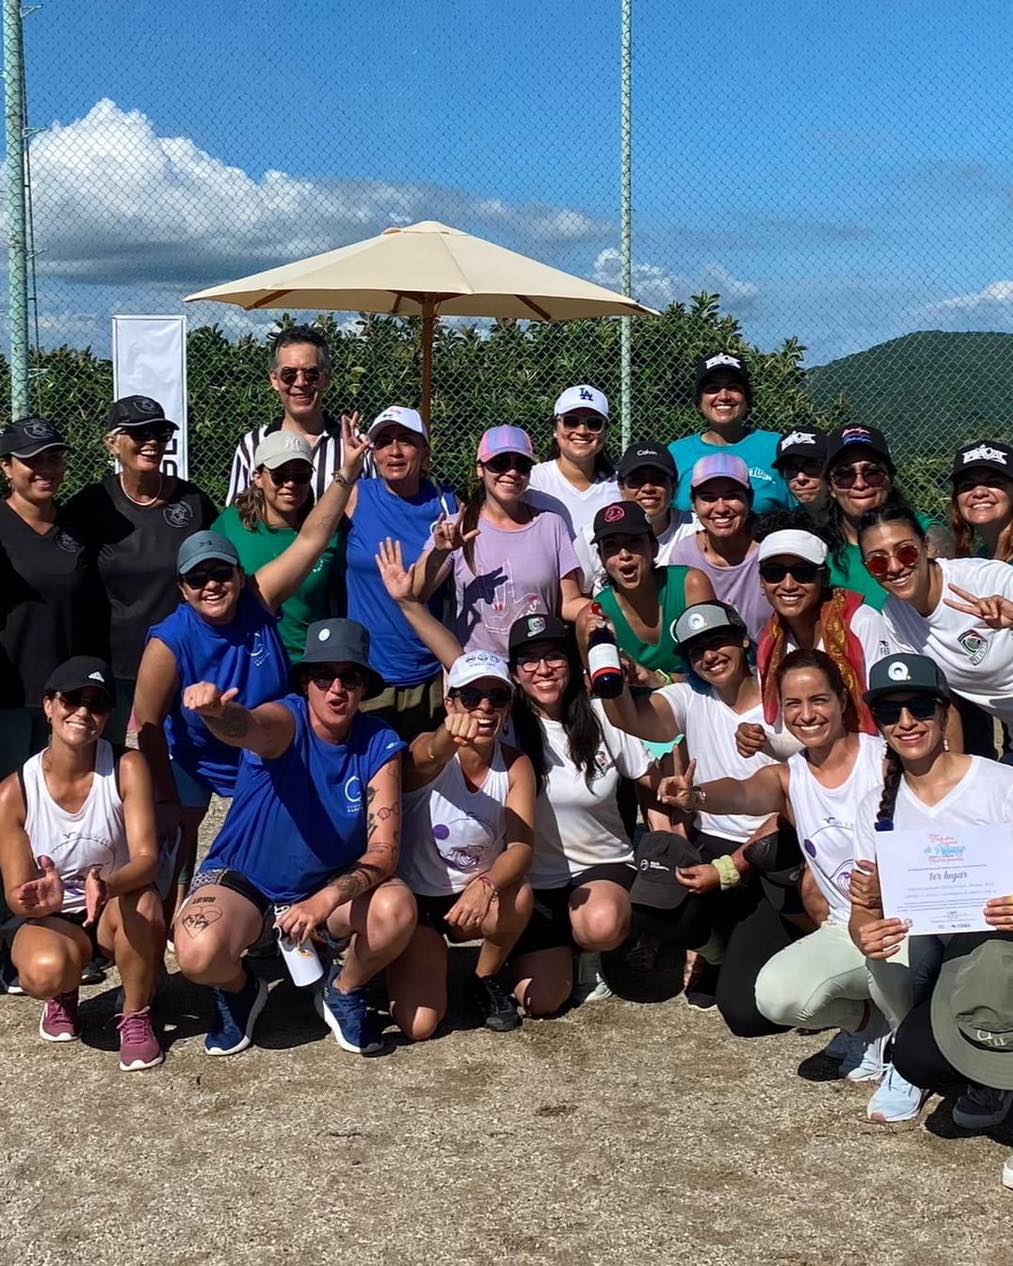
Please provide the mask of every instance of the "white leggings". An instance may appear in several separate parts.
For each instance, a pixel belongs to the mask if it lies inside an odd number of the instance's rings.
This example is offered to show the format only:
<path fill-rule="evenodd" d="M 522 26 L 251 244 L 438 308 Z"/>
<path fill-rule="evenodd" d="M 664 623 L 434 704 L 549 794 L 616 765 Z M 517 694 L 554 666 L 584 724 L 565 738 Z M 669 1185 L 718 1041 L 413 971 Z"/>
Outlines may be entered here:
<path fill-rule="evenodd" d="M 815 931 L 794 942 L 773 956 L 762 968 L 757 978 L 755 992 L 757 1009 L 771 1022 L 788 1027 L 859 1029 L 867 1015 L 867 1005 L 871 996 L 869 971 L 865 957 L 852 941 L 845 925 L 824 923 Z"/>

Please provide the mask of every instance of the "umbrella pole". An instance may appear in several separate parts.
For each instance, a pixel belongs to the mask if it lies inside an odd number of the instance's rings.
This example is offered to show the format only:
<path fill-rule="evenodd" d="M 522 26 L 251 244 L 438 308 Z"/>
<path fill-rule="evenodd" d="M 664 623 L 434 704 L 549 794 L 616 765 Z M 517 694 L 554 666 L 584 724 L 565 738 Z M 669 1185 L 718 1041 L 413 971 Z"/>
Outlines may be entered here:
<path fill-rule="evenodd" d="M 423 301 L 422 343 L 422 374 L 421 413 L 425 423 L 429 426 L 431 411 L 433 354 L 435 319 L 435 301 L 426 297 Z"/>

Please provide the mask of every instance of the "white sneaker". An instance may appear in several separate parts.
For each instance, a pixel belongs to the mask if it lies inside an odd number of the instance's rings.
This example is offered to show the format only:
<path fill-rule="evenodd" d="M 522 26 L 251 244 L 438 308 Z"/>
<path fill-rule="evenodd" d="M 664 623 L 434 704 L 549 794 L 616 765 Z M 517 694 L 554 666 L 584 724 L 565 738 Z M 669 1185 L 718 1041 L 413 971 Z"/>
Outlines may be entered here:
<path fill-rule="evenodd" d="M 896 1071 L 891 1063 L 887 1065 L 886 1075 L 868 1104 L 867 1115 L 870 1120 L 882 1124 L 891 1124 L 911 1120 L 917 1117 L 929 1092 L 910 1084 Z"/>
<path fill-rule="evenodd" d="M 612 997 L 613 993 L 602 971 L 601 954 L 597 952 L 579 953 L 575 983 L 571 996 L 572 1002 L 577 1005 L 587 1002 L 601 1001 Z"/>
<path fill-rule="evenodd" d="M 850 1082 L 856 1083 L 881 1080 L 886 1074 L 889 1065 L 885 1058 L 885 1051 L 890 1035 L 889 1033 L 870 1038 L 861 1034 L 852 1034 L 853 1044 L 853 1057 L 841 1062 L 840 1075 Z"/>

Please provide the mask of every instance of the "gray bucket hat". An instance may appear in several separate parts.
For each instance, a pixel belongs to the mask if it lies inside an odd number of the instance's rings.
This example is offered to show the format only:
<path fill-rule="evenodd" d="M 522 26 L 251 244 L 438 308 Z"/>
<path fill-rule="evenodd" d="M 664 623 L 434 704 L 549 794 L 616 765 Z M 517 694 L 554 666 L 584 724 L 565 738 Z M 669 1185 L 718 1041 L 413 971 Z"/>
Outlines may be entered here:
<path fill-rule="evenodd" d="M 932 994 L 931 1007 L 932 1031 L 941 1052 L 958 1071 L 970 1080 L 998 1090 L 1013 1090 L 1013 938 L 993 935 L 986 938 L 962 936 L 952 940 Z"/>
<path fill-rule="evenodd" d="M 292 667 L 290 679 L 294 688 L 300 689 L 305 675 L 301 670 L 307 665 L 326 663 L 350 663 L 362 668 L 370 678 L 362 698 L 371 698 L 385 690 L 385 681 L 372 667 L 369 662 L 370 638 L 367 629 L 356 621 L 338 618 L 313 622 L 307 630 L 305 651 L 301 660 Z"/>

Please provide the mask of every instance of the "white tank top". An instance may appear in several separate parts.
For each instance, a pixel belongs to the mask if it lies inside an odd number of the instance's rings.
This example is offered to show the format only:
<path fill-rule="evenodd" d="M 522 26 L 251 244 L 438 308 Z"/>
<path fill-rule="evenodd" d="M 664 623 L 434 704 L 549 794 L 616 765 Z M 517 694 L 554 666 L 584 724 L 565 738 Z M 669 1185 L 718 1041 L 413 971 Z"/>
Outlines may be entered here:
<path fill-rule="evenodd" d="M 70 813 L 57 804 L 48 789 L 42 767 L 42 752 L 33 756 L 23 765 L 21 773 L 26 805 L 26 830 L 34 857 L 51 856 L 64 885 L 63 913 L 73 913 L 85 910 L 85 876 L 91 867 L 98 866 L 103 876 L 125 865 L 129 860 L 122 800 L 117 787 L 114 753 L 108 740 L 98 739 L 91 789 L 78 813 Z"/>
<path fill-rule="evenodd" d="M 827 788 L 815 779 L 804 751 L 793 755 L 787 761 L 789 776 L 789 798 L 803 855 L 814 880 L 830 905 L 829 923 L 846 924 L 850 916 L 850 883 L 854 862 L 854 827 L 858 809 L 866 795 L 874 788 L 882 788 L 885 745 L 880 736 L 858 734 L 859 748 L 850 776 L 837 788 Z"/>
<path fill-rule="evenodd" d="M 509 788 L 509 776 L 503 756 L 501 742 L 497 742 L 488 772 L 480 789 L 475 792 L 468 786 L 456 754 L 434 781 L 403 796 L 402 846 L 399 874 L 412 891 L 424 897 L 457 894 L 476 876 L 488 870 L 505 847 L 505 804 Z"/>

